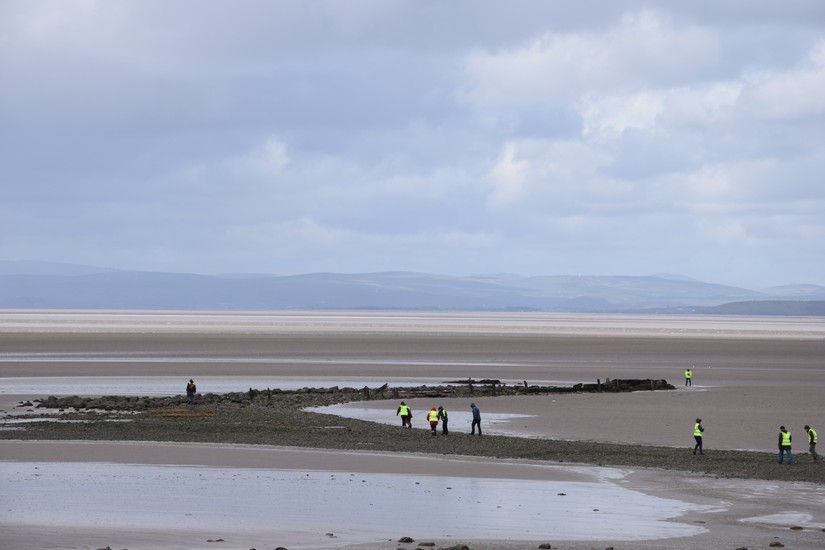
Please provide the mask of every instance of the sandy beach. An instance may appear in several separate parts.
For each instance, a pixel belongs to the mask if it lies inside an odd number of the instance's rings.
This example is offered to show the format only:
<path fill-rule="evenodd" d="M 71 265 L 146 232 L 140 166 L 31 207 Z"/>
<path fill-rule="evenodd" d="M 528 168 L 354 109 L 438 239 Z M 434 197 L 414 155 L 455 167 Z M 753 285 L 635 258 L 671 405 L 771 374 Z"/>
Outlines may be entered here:
<path fill-rule="evenodd" d="M 489 432 L 532 437 L 690 447 L 694 417 L 704 418 L 707 448 L 773 451 L 780 423 L 792 429 L 797 462 L 808 461 L 802 425 L 824 426 L 820 392 L 825 385 L 825 323 L 817 319 L 788 319 L 506 314 L 301 313 L 263 314 L 4 311 L 0 313 L 0 403 L 8 423 L 18 401 L 54 395 L 176 395 L 188 378 L 196 377 L 201 391 L 241 391 L 248 388 L 351 384 L 355 387 L 436 383 L 467 378 L 495 378 L 507 383 L 577 383 L 609 378 L 664 378 L 678 387 L 670 392 L 484 398 L 479 400 Z M 764 547 L 776 539 L 793 548 L 825 547 L 825 484 L 708 479 L 682 472 L 472 459 L 244 446 L 14 441 L 0 441 L 3 475 L 0 539 L 4 547 L 145 548 L 411 548 L 423 540 L 445 547 L 460 543 L 476 548 L 534 548 L 543 541 L 557 548 L 674 548 Z M 334 413 L 394 424 L 395 401 L 369 401 L 337 406 Z M 467 429 L 468 399 L 447 401 L 453 430 Z M 273 490 L 245 505 L 230 487 L 253 487 L 264 478 Z M 107 491 L 123 495 L 124 508 L 95 505 Z M 96 465 L 98 493 L 85 493 L 90 473 L 78 465 Z M 410 514 L 391 513 L 406 499 L 416 507 Z M 684 388 L 683 369 L 694 368 L 693 387 Z M 427 518 L 428 506 L 445 511 L 447 519 Z M 169 477 L 170 494 L 150 480 Z M 352 476 L 371 491 L 352 493 Z M 183 509 L 184 513 L 168 526 L 160 519 Z M 433 486 L 419 494 L 410 479 Z M 412 403 L 416 412 L 443 403 Z M 349 502 L 349 506 L 322 507 L 321 501 Z M 82 515 L 68 502 L 83 497 Z M 189 489 L 194 478 L 210 489 Z M 416 543 L 398 544 L 401 536 L 416 538 Z M 295 506 L 286 508 L 278 494 Z M 55 510 L 42 506 L 47 497 Z"/>

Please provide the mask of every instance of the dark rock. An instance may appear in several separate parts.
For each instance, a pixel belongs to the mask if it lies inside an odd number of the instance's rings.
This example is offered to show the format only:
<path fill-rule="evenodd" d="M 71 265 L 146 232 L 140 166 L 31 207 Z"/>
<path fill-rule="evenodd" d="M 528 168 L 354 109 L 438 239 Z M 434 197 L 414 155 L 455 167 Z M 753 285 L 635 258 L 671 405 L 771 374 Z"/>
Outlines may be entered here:
<path fill-rule="evenodd" d="M 415 540 L 410 537 L 406 536 L 401 538 L 397 541 L 400 543 L 410 543 L 415 542 L 413 541 Z"/>
<path fill-rule="evenodd" d="M 785 547 L 783 546 L 785 545 L 778 541 L 774 541 L 769 544 L 770 547 Z"/>
<path fill-rule="evenodd" d="M 789 528 L 792 530 L 803 530 L 803 527 L 794 525 Z"/>
<path fill-rule="evenodd" d="M 551 544 L 547 543 L 543 543 L 538 546 L 539 549 L 550 549 L 552 548 Z"/>

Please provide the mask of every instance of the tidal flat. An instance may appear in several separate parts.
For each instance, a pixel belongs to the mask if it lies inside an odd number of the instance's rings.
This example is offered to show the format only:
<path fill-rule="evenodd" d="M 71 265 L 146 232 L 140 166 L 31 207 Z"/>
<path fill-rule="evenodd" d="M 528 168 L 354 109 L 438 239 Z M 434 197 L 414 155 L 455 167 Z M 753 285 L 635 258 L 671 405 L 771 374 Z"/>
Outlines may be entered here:
<path fill-rule="evenodd" d="M 0 537 L 9 548 L 38 548 L 67 543 L 79 548 L 276 548 L 411 548 L 425 540 L 445 548 L 461 543 L 473 548 L 534 548 L 545 542 L 556 548 L 700 548 L 764 546 L 776 540 L 803 548 L 823 545 L 825 477 L 807 454 L 801 424 L 816 425 L 820 388 L 824 387 L 825 324 L 815 319 L 705 318 L 638 316 L 311 312 L 228 313 L 212 312 L 50 312 L 8 311 L 0 313 L 0 399 L 7 421 L 0 432 L 4 515 Z M 424 428 L 419 412 L 440 404 L 455 412 L 448 437 L 431 437 L 424 429 L 404 430 L 393 424 L 396 399 L 317 400 L 301 387 L 431 385 L 461 378 L 496 378 L 508 383 L 577 384 L 612 378 L 666 378 L 676 390 L 612 395 L 432 397 L 414 400 L 415 427 Z M 188 378 L 196 378 L 201 395 L 282 387 L 285 393 L 276 406 L 200 402 L 191 409 L 211 414 L 170 416 L 143 414 L 108 421 L 14 423 L 12 418 L 36 413 L 19 404 L 53 395 L 120 395 L 161 399 L 179 397 Z M 100 492 L 121 495 L 132 511 L 93 505 L 106 501 L 60 487 L 88 485 L 88 466 L 98 465 Z M 775 437 L 780 423 L 794 432 L 795 464 L 775 464 Z M 468 435 L 464 416 L 471 398 L 479 402 L 488 432 L 481 438 Z M 609 527 L 614 503 L 634 500 L 617 489 L 638 495 L 640 507 L 628 506 L 623 520 L 633 535 Z M 699 415 L 707 427 L 705 456 L 692 456 L 692 422 Z M 234 477 L 237 487 L 256 487 L 254 511 L 239 505 L 230 488 Z M 369 409 L 375 417 L 306 412 L 308 406 Z M 326 513 L 318 498 L 344 503 L 354 516 Z M 360 473 L 372 491 L 350 491 L 337 487 Z M 283 512 L 278 490 L 304 514 L 299 522 Z M 169 479 L 175 495 L 191 493 L 179 501 L 153 486 L 152 479 Z M 28 513 L 44 500 L 70 515 Z M 694 386 L 685 389 L 680 376 L 686 367 L 695 368 Z M 396 514 L 405 494 L 420 509 Z M 430 521 L 425 511 L 444 508 L 447 520 Z M 441 489 L 416 493 L 411 478 Z M 315 488 L 303 502 L 291 485 Z M 658 519 L 643 511 L 648 504 L 666 511 Z M 179 512 L 178 530 L 163 526 Z M 494 429 L 496 415 L 515 415 Z M 523 517 L 523 525 L 505 528 L 513 517 Z M 515 481 L 534 480 L 533 493 Z M 406 535 L 417 542 L 398 543 Z"/>

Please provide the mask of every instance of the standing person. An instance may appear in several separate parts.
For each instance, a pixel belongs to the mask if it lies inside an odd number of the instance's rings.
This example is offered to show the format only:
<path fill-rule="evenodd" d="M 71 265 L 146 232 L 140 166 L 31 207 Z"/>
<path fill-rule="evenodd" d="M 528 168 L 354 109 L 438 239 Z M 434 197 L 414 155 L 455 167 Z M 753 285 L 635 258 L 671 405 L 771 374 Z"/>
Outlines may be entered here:
<path fill-rule="evenodd" d="M 786 430 L 785 426 L 781 426 L 778 439 L 779 453 L 779 464 L 783 463 L 784 454 L 787 454 L 788 460 L 788 465 L 792 464 L 793 457 L 792 456 L 791 447 L 792 437 L 790 432 Z"/>
<path fill-rule="evenodd" d="M 196 385 L 191 378 L 186 386 L 187 403 L 192 404 L 195 402 L 197 389 Z"/>
<path fill-rule="evenodd" d="M 694 436 L 696 443 L 693 450 L 693 455 L 697 454 L 697 448 L 700 455 L 703 454 L 703 433 L 704 429 L 701 424 L 702 420 L 699 418 L 697 418 L 694 428 Z"/>
<path fill-rule="evenodd" d="M 808 425 L 805 425 L 804 428 L 808 435 L 809 446 L 809 450 L 814 462 L 818 462 L 818 455 L 816 451 L 816 446 L 818 439 L 817 431 Z"/>
<path fill-rule="evenodd" d="M 472 430 L 471 435 L 474 435 L 476 427 L 478 427 L 478 436 L 482 435 L 481 424 L 480 426 L 481 418 L 480 410 L 479 410 L 475 403 L 471 403 L 470 406 L 472 413 L 473 418 L 472 421 Z"/>
<path fill-rule="evenodd" d="M 396 415 L 401 417 L 402 424 L 402 428 L 411 428 L 411 419 L 412 417 L 411 408 L 402 401 L 398 407 Z"/>
<path fill-rule="evenodd" d="M 446 409 L 439 405 L 438 410 L 438 417 L 441 421 L 442 425 L 442 435 L 447 436 L 448 434 L 448 415 Z"/>
<path fill-rule="evenodd" d="M 430 424 L 431 430 L 431 435 L 435 436 L 437 432 L 436 432 L 439 420 L 438 412 L 436 408 L 432 407 L 428 414 L 428 420 Z"/>
<path fill-rule="evenodd" d="M 687 368 L 684 374 L 685 378 L 685 386 L 692 386 L 692 378 L 693 374 L 691 368 Z"/>

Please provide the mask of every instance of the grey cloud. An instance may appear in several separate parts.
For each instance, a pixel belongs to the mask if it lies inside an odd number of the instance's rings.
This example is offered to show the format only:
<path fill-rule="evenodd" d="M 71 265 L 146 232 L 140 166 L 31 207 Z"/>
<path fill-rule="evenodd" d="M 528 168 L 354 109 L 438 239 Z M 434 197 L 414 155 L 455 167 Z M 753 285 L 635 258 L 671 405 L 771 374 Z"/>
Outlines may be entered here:
<path fill-rule="evenodd" d="M 819 1 L 658 3 L 650 1 L 389 3 L 378 0 L 358 3 L 322 2 L 3 2 L 0 23 L 0 239 L 0 258 L 69 261 L 128 268 L 212 272 L 360 271 L 409 269 L 455 274 L 487 272 L 626 274 L 677 272 L 714 281 L 724 277 L 778 282 L 824 282 L 816 248 L 823 241 L 823 197 L 816 180 L 825 159 L 822 113 L 810 83 L 820 82 L 815 48 L 822 39 L 825 17 Z M 541 63 L 522 66 L 533 45 Z M 740 92 L 725 97 L 726 85 Z M 511 150 L 512 166 L 501 164 Z M 651 16 L 651 29 L 638 22 Z"/>

